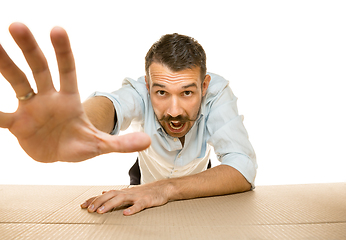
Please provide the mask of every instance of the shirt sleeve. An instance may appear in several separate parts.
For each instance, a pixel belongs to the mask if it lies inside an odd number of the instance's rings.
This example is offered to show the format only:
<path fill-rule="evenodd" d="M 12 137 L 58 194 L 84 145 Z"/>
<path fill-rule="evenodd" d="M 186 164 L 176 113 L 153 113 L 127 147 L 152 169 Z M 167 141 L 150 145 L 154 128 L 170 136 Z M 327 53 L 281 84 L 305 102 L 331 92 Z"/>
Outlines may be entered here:
<path fill-rule="evenodd" d="M 119 132 L 127 129 L 130 125 L 132 121 L 142 121 L 144 114 L 144 101 L 141 93 L 141 89 L 143 84 L 137 82 L 131 79 L 124 79 L 122 87 L 118 90 L 110 93 L 102 92 L 95 92 L 89 97 L 102 96 L 106 97 L 111 100 L 115 109 L 117 117 L 117 122 L 111 134 L 114 135 L 119 134 Z"/>
<path fill-rule="evenodd" d="M 207 126 L 210 136 L 208 143 L 213 146 L 218 159 L 223 164 L 228 165 L 238 170 L 247 180 L 252 186 L 253 189 L 255 180 L 257 167 L 256 156 L 252 146 L 249 140 L 248 134 L 243 124 L 243 116 L 238 114 L 237 105 L 237 99 L 228 85 L 217 94 L 210 103 L 210 111 L 208 119 Z"/>

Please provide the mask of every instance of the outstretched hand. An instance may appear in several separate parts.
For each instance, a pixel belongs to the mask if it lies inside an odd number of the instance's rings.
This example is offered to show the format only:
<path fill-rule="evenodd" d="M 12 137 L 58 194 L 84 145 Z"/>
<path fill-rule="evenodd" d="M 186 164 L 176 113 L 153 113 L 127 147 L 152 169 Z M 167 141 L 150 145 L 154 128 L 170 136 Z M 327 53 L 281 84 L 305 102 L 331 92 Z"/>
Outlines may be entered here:
<path fill-rule="evenodd" d="M 5 78 L 9 82 L 16 93 L 19 103 L 17 111 L 13 113 L 0 112 L 0 127 L 6 128 L 17 137 L 20 144 L 30 157 L 41 162 L 67 161 L 72 162 L 82 161 L 104 153 L 117 152 L 131 152 L 145 150 L 150 144 L 150 137 L 143 133 L 134 133 L 121 136 L 112 136 L 97 129 L 93 126 L 85 114 L 81 103 L 77 85 L 76 73 L 74 60 L 67 34 L 64 29 L 57 27 L 51 31 L 51 39 L 56 55 L 60 77 L 60 92 L 55 90 L 46 59 L 29 29 L 21 23 L 13 23 L 9 29 L 13 38 L 22 51 L 32 71 L 37 87 L 37 94 L 34 93 L 25 75 L 12 61 L 0 44 L 0 71 Z"/>

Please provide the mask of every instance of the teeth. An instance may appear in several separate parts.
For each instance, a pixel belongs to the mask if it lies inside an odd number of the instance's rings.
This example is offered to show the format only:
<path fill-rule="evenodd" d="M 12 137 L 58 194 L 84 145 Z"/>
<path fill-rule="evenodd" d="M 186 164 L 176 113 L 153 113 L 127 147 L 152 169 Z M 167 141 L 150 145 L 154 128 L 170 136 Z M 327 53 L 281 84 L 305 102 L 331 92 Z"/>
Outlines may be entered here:
<path fill-rule="evenodd" d="M 175 127 L 172 123 L 171 121 L 170 123 L 169 123 L 172 129 L 177 130 L 181 129 L 184 124 L 182 124 L 178 127 Z"/>

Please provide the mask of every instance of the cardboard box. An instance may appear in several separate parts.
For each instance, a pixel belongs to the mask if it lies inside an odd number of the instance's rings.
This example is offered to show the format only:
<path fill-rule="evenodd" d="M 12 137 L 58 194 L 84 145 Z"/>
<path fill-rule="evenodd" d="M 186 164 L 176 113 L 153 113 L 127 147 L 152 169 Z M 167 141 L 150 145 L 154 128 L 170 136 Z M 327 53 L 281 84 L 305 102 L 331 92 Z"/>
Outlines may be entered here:
<path fill-rule="evenodd" d="M 334 183 L 330 184 L 317 184 L 274 186 L 258 186 L 254 191 L 231 195 L 170 202 L 163 206 L 147 209 L 132 216 L 123 216 L 121 208 L 105 214 L 90 213 L 79 207 L 80 203 L 93 196 L 98 195 L 104 190 L 125 188 L 129 186 L 32 186 L 0 185 L 0 239 L 137 239 L 233 239 L 346 239 L 346 183 Z"/>

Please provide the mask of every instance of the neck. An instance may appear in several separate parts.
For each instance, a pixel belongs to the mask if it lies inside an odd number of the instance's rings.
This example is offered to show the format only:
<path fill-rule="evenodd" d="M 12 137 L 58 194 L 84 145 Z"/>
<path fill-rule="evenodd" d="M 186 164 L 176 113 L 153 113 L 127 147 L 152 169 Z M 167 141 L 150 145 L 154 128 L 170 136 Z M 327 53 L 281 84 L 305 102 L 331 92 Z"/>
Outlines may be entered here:
<path fill-rule="evenodd" d="M 183 147 L 184 147 L 185 137 L 184 135 L 183 137 L 179 138 L 180 141 Z"/>

